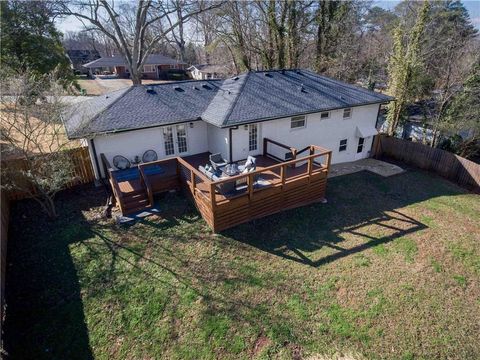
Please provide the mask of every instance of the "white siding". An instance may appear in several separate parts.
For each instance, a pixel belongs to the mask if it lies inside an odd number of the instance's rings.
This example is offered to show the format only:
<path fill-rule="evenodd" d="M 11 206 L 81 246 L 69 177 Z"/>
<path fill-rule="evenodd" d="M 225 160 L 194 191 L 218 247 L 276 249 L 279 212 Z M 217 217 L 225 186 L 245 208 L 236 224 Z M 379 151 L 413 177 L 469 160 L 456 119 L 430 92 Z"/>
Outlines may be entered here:
<path fill-rule="evenodd" d="M 221 153 L 224 159 L 229 159 L 229 129 L 219 128 L 210 124 L 207 125 L 208 139 L 208 150 L 212 153 Z"/>
<path fill-rule="evenodd" d="M 103 152 L 113 167 L 113 157 L 116 155 L 121 155 L 126 157 L 130 160 L 137 156 L 141 157 L 145 151 L 151 149 L 157 152 L 159 159 L 175 156 L 166 156 L 164 145 L 162 127 L 156 127 L 154 128 L 144 129 L 125 132 L 107 135 L 98 136 L 94 138 L 95 148 L 98 158 L 101 173 L 103 176 L 103 171 L 100 155 Z M 207 125 L 202 121 L 194 121 L 194 128 L 190 128 L 189 123 L 185 123 L 187 129 L 188 153 L 181 154 L 182 156 L 200 153 L 208 151 L 207 136 Z"/>
<path fill-rule="evenodd" d="M 266 137 L 296 148 L 300 149 L 311 144 L 318 145 L 328 149 L 332 150 L 332 163 L 337 163 L 346 162 L 368 157 L 372 142 L 373 137 L 366 137 L 362 153 L 357 154 L 357 147 L 359 138 L 356 133 L 356 126 L 371 128 L 375 127 L 379 104 L 352 107 L 352 116 L 348 119 L 343 119 L 343 109 L 331 111 L 329 119 L 320 119 L 320 113 L 310 114 L 306 115 L 306 128 L 290 129 L 290 118 L 262 122 L 258 123 L 259 127 L 260 139 L 258 153 L 261 153 L 263 145 L 261 139 Z M 237 130 L 233 130 L 233 161 L 247 158 L 248 152 L 248 131 L 242 126 Z M 347 147 L 346 151 L 339 152 L 339 142 L 343 139 L 348 139 Z M 283 158 L 286 151 L 273 146 L 269 149 L 276 149 L 279 151 L 275 155 Z"/>

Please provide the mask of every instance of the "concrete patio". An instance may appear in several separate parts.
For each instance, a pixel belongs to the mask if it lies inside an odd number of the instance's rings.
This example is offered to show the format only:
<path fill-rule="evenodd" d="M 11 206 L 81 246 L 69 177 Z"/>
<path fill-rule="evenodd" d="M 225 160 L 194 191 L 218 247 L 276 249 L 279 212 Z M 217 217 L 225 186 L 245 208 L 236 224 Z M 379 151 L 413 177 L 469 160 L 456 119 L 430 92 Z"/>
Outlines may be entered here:
<path fill-rule="evenodd" d="M 399 166 L 382 161 L 370 158 L 359 160 L 358 161 L 335 164 L 331 165 L 331 167 L 328 176 L 329 178 L 353 173 L 366 170 L 382 176 L 387 177 L 403 173 L 405 171 Z"/>

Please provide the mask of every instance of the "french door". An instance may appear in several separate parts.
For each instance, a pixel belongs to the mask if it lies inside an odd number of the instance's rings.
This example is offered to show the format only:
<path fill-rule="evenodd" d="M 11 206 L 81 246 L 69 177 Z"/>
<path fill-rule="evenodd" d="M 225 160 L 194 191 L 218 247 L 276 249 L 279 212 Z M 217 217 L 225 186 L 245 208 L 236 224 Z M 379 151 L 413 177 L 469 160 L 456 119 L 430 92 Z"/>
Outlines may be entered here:
<path fill-rule="evenodd" d="M 185 124 L 180 124 L 176 125 L 163 127 L 163 133 L 165 154 L 168 156 L 186 154 L 188 151 L 187 132 Z"/>

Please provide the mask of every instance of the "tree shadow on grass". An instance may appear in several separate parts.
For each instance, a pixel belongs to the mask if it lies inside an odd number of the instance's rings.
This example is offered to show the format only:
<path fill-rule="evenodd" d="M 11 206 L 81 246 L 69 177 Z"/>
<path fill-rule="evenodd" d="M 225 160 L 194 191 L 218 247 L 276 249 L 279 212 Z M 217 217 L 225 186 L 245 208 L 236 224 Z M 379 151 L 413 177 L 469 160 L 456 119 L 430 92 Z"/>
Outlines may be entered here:
<path fill-rule="evenodd" d="M 80 286 L 76 268 L 70 253 L 70 247 L 73 243 L 87 239 L 91 236 L 84 225 L 86 221 L 82 212 L 105 204 L 106 196 L 102 188 L 95 189 L 90 185 L 65 191 L 59 194 L 56 201 L 59 218 L 54 221 L 49 220 L 41 211 L 33 200 L 25 200 L 13 204 L 11 212 L 6 280 L 6 310 L 4 346 L 9 358 L 14 359 L 93 359 L 85 319 Z"/>
<path fill-rule="evenodd" d="M 313 267 L 317 267 L 414 233 L 424 230 L 428 227 L 418 220 L 406 214 L 403 208 L 439 196 L 456 195 L 464 191 L 446 182 L 435 182 L 436 186 L 432 186 L 432 176 L 423 172 L 412 171 L 388 178 L 365 171 L 329 179 L 327 185 L 327 204 L 316 204 L 291 210 L 261 219 L 224 231 L 224 235 L 280 257 Z"/>

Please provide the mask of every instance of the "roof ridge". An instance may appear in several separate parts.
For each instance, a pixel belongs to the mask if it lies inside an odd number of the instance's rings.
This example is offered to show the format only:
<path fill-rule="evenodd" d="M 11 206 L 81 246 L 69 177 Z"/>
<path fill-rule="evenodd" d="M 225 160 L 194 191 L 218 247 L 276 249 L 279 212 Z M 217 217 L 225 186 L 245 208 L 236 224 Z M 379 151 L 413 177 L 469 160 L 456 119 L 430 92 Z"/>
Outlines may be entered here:
<path fill-rule="evenodd" d="M 320 74 L 317 73 L 306 68 L 305 72 L 307 72 L 315 76 L 316 76 L 320 77 L 326 81 L 328 81 L 337 84 L 349 86 L 355 89 L 361 90 L 375 95 L 378 96 L 389 96 L 384 94 L 370 90 L 362 86 L 355 84 L 350 83 L 345 81 L 333 78 Z"/>
<path fill-rule="evenodd" d="M 233 110 L 239 99 L 247 82 L 249 75 L 250 77 L 251 72 L 247 72 L 243 81 L 235 98 L 232 102 L 229 109 L 224 118 L 222 121 L 222 126 L 224 123 L 229 117 L 233 111 Z"/>

